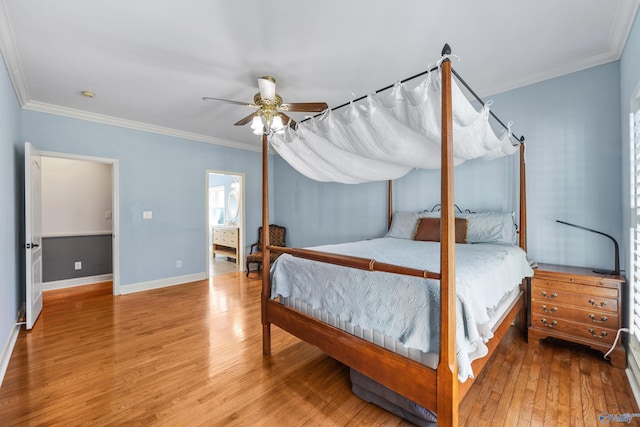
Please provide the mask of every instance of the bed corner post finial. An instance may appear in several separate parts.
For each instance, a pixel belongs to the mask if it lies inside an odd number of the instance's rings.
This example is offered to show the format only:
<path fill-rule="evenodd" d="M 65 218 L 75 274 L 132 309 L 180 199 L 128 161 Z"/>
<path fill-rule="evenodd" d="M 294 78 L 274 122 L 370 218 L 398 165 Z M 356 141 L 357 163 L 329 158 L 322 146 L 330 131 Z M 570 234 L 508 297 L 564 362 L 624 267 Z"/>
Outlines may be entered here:
<path fill-rule="evenodd" d="M 447 44 L 449 43 L 445 43 L 442 50 L 442 56 L 449 55 L 451 54 L 451 47 Z"/>

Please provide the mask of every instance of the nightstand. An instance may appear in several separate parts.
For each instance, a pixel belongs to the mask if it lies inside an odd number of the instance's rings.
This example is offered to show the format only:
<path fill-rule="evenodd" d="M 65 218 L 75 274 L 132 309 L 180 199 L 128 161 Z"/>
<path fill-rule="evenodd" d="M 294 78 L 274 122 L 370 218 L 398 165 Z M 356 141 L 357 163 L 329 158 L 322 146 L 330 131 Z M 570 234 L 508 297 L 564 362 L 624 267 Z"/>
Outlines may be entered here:
<path fill-rule="evenodd" d="M 587 268 L 572 267 L 546 264 L 539 264 L 531 281 L 530 312 L 530 325 L 528 331 L 528 339 L 530 343 L 538 343 L 541 338 L 552 337 L 585 345 L 605 353 L 611 348 L 621 325 L 621 308 L 622 286 L 625 282 L 624 277 L 598 274 Z M 613 366 L 622 368 L 626 367 L 625 351 L 619 339 L 615 348 L 609 356 Z"/>

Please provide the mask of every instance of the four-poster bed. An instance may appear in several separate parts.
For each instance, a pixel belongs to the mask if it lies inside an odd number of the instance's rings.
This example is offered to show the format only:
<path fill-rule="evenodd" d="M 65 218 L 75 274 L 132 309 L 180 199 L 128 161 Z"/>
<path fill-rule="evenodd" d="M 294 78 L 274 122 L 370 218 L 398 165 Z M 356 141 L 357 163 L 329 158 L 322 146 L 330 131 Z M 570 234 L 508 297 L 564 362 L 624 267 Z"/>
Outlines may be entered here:
<path fill-rule="evenodd" d="M 441 182 L 441 199 L 439 251 L 439 273 L 426 269 L 375 261 L 371 258 L 301 249 L 272 247 L 266 234 L 263 243 L 263 265 L 268 265 L 270 251 L 277 251 L 304 259 L 378 273 L 437 280 L 439 284 L 439 336 L 437 368 L 431 367 L 366 340 L 281 303 L 273 294 L 270 270 L 262 269 L 262 290 L 261 301 L 264 355 L 271 354 L 271 323 L 311 344 L 353 369 L 418 404 L 437 413 L 438 423 L 445 426 L 457 424 L 457 410 L 459 401 L 470 387 L 472 379 L 460 383 L 458 372 L 456 322 L 459 300 L 456 290 L 456 258 L 453 168 L 457 162 L 453 144 L 452 69 L 448 56 L 451 50 L 445 45 L 443 59 L 439 65 L 441 87 L 440 91 L 441 99 L 440 126 L 441 150 L 440 156 Z M 519 315 L 521 327 L 525 327 L 526 290 L 522 288 L 508 305 L 491 331 L 494 337 L 486 343 L 488 356 L 474 360 L 470 365 L 473 372 L 479 373 L 514 319 Z M 526 218 L 524 164 L 524 145 L 520 144 L 520 204 L 519 247 L 526 251 Z M 262 204 L 263 228 L 269 227 L 268 174 L 268 139 L 266 134 L 262 137 L 263 159 L 263 199 Z M 391 182 L 389 178 L 389 225 L 391 225 Z M 521 286 L 526 287 L 526 281 L 520 278 Z"/>

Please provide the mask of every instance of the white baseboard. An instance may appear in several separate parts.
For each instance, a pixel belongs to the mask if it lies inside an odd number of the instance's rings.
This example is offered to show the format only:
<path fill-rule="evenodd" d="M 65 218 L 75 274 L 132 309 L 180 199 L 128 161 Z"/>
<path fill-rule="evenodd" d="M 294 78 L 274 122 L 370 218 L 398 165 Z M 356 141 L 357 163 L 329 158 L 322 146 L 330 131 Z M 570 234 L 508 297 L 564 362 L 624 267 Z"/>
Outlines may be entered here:
<path fill-rule="evenodd" d="M 206 272 L 202 272 L 193 274 L 162 279 L 126 285 L 120 285 L 120 294 L 122 295 L 166 287 L 188 283 L 196 281 L 205 280 L 207 277 Z"/>
<path fill-rule="evenodd" d="M 637 404 L 640 405 L 640 343 L 635 334 L 629 334 L 627 345 L 627 367 L 625 371 L 634 396 Z"/>
<path fill-rule="evenodd" d="M 42 286 L 43 291 L 73 287 L 86 285 L 104 282 L 113 280 L 113 274 L 105 274 L 101 275 L 61 280 L 57 281 L 43 282 Z"/>
<path fill-rule="evenodd" d="M 15 325 L 9 335 L 6 342 L 3 347 L 2 350 L 0 362 L 0 386 L 1 386 L 8 367 L 9 362 L 16 342 L 20 331 L 21 325 Z"/>
<path fill-rule="evenodd" d="M 637 363 L 636 359 L 631 349 L 628 350 L 627 357 L 627 364 L 628 366 L 625 370 L 627 377 L 637 404 L 640 406 L 640 368 Z"/>
<path fill-rule="evenodd" d="M 640 406 L 640 386 L 636 380 L 636 378 L 632 371 L 628 368 L 625 371 L 635 399 L 636 403 L 636 404 Z"/>

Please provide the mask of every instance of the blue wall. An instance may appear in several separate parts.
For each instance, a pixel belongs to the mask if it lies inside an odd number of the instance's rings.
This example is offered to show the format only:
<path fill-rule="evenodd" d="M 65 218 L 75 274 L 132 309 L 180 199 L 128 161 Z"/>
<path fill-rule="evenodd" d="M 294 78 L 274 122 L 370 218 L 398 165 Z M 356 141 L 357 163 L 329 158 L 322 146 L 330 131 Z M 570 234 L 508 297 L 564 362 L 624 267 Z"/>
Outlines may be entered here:
<path fill-rule="evenodd" d="M 23 216 L 22 178 L 23 172 L 23 162 L 22 147 L 20 135 L 20 107 L 3 62 L 0 67 L 0 207 L 0 274 L 0 352 L 4 349 L 17 321 L 17 315 L 24 298 L 24 289 L 20 284 L 24 275 L 22 269 L 23 256 L 20 248 L 21 234 L 20 220 Z"/>
<path fill-rule="evenodd" d="M 40 150 L 119 159 L 120 223 L 120 285 L 126 285 L 205 272 L 206 264 L 206 170 L 228 170 L 246 174 L 247 228 L 256 230 L 260 223 L 261 165 L 259 153 L 245 151 L 161 135 L 31 111 L 24 111 L 22 121 L 22 138 Z M 142 213 L 145 209 L 153 212 L 153 220 L 143 220 Z M 182 269 L 176 269 L 176 260 L 182 260 Z"/>
<path fill-rule="evenodd" d="M 529 252 L 536 261 L 580 266 L 613 267 L 613 244 L 603 237 L 557 224 L 554 220 L 559 219 L 593 228 L 621 238 L 622 207 L 620 165 L 621 160 L 619 119 L 620 115 L 619 64 L 615 62 L 494 96 L 494 111 L 505 121 L 514 120 L 513 128 L 517 135 L 525 135 L 527 143 L 529 238 Z M 276 220 L 290 229 L 291 245 L 305 246 L 384 235 L 386 224 L 386 183 L 372 183 L 354 186 L 317 183 L 302 177 L 279 158 L 275 163 Z M 494 161 L 472 161 L 459 166 L 455 171 L 456 201 L 461 207 L 479 211 L 488 210 L 513 210 L 517 202 L 517 177 L 513 160 L 503 159 Z M 394 183 L 394 209 L 416 211 L 431 207 L 439 201 L 439 171 L 414 171 Z"/>
<path fill-rule="evenodd" d="M 514 120 L 514 129 L 525 135 L 527 143 L 528 249 L 532 258 L 540 262 L 593 267 L 614 268 L 613 243 L 605 237 L 556 223 L 558 219 L 588 227 L 612 235 L 620 242 L 622 235 L 622 203 L 620 165 L 621 161 L 620 138 L 620 118 L 619 62 L 607 64 L 507 92 L 493 97 L 495 102 L 494 112 L 508 120 Z"/>
<path fill-rule="evenodd" d="M 382 236 L 387 232 L 387 181 L 354 185 L 316 182 L 301 175 L 279 157 L 275 157 L 275 188 L 276 222 L 287 227 L 288 244 L 295 247 L 344 242 Z M 512 184 L 514 163 L 512 158 L 490 161 L 474 161 L 465 163 L 455 169 L 455 198 L 460 207 L 481 211 L 490 209 L 510 211 L 514 210 Z M 414 170 L 393 183 L 393 210 L 417 211 L 431 208 L 440 201 L 440 170 Z"/>

